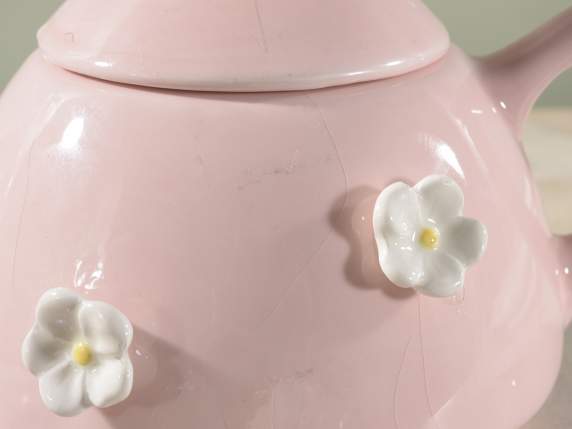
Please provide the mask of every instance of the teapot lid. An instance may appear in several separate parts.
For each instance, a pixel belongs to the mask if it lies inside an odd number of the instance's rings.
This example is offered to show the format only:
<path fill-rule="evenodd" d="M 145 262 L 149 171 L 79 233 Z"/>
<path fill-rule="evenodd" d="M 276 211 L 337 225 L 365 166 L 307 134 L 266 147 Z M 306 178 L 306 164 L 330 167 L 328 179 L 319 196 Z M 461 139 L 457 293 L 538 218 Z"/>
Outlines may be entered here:
<path fill-rule="evenodd" d="M 448 32 L 420 0 L 97 0 L 67 0 L 38 33 L 39 46 L 47 60 L 69 70 L 97 78 L 123 83 L 162 88 L 214 91 L 267 91 L 312 89 L 391 77 L 421 68 L 441 58 L 449 48 Z"/>

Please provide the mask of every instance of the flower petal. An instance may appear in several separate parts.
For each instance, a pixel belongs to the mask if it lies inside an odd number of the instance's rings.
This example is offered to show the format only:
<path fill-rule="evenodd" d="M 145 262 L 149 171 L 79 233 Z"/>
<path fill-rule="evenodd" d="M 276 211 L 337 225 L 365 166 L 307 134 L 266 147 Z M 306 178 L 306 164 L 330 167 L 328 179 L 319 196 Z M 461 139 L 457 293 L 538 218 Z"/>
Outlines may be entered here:
<path fill-rule="evenodd" d="M 418 195 L 411 187 L 402 182 L 396 182 L 384 189 L 379 196 L 376 201 L 373 214 L 373 220 L 374 232 L 377 240 L 397 235 L 410 234 L 410 232 L 417 230 L 420 224 L 420 217 Z"/>
<path fill-rule="evenodd" d="M 446 222 L 462 214 L 464 202 L 464 196 L 462 190 L 456 182 L 447 176 L 433 175 L 425 178 L 418 183 L 415 187 L 420 196 L 420 204 L 423 217 L 432 221 L 438 224 Z"/>
<path fill-rule="evenodd" d="M 79 322 L 84 338 L 95 352 L 100 355 L 114 356 L 120 358 L 132 341 L 133 331 L 132 326 L 128 319 L 118 310 L 112 306 L 103 302 L 91 301 L 84 302 L 79 311 Z"/>
<path fill-rule="evenodd" d="M 95 407 L 104 408 L 116 404 L 127 398 L 131 391 L 133 383 L 133 369 L 130 361 L 127 357 L 123 359 L 112 359 L 104 360 L 98 365 L 89 370 L 87 374 L 87 393 L 90 401 Z"/>
<path fill-rule="evenodd" d="M 424 261 L 422 251 L 416 243 L 409 238 L 403 237 L 397 237 L 397 238 L 385 240 L 381 244 L 379 252 L 379 259 L 381 267 L 384 273 L 391 282 L 400 287 L 409 288 L 418 286 L 424 276 Z"/>
<path fill-rule="evenodd" d="M 442 250 L 454 258 L 460 261 L 463 265 L 467 266 L 476 262 L 482 255 L 486 248 L 488 236 L 485 226 L 476 220 L 462 217 L 458 217 L 445 227 L 443 233 Z"/>
<path fill-rule="evenodd" d="M 24 364 L 33 374 L 37 376 L 52 368 L 65 359 L 65 354 L 68 349 L 69 344 L 63 340 L 53 337 L 48 331 L 37 325 L 27 335 L 23 343 L 21 352 Z"/>
<path fill-rule="evenodd" d="M 77 313 L 77 309 L 82 299 L 76 294 L 68 289 L 60 288 L 56 288 L 48 291 L 41 297 L 37 307 L 36 316 L 38 324 L 45 329 L 55 337 L 67 341 L 71 341 L 78 335 Z"/>
<path fill-rule="evenodd" d="M 61 363 L 40 377 L 39 384 L 40 394 L 45 405 L 53 412 L 61 416 L 73 416 L 78 414 L 86 408 L 84 401 L 84 387 L 85 371 L 75 366 L 69 360 Z"/>
<path fill-rule="evenodd" d="M 463 287 L 464 275 L 465 269 L 460 262 L 443 252 L 439 251 L 425 252 L 425 265 L 424 267 L 426 276 L 424 283 L 418 290 L 422 293 L 430 296 L 439 297 L 447 297 L 455 295 L 458 289 Z"/>

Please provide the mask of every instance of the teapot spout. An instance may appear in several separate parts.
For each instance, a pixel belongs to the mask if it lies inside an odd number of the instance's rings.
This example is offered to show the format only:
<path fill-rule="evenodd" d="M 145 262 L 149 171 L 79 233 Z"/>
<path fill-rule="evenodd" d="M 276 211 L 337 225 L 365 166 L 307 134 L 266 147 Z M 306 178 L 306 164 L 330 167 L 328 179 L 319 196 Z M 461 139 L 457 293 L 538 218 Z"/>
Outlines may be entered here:
<path fill-rule="evenodd" d="M 572 7 L 571 7 L 533 32 L 509 46 L 487 57 L 481 59 L 480 64 L 484 83 L 489 87 L 491 95 L 496 101 L 499 106 L 499 111 L 503 112 L 516 137 L 521 140 L 524 123 L 534 103 L 550 83 L 561 73 L 572 66 Z"/>
<path fill-rule="evenodd" d="M 559 260 L 559 265 L 556 271 L 557 276 L 560 281 L 560 292 L 565 324 L 568 325 L 572 320 L 572 236 L 565 237 L 560 237 L 556 239 L 557 241 Z"/>

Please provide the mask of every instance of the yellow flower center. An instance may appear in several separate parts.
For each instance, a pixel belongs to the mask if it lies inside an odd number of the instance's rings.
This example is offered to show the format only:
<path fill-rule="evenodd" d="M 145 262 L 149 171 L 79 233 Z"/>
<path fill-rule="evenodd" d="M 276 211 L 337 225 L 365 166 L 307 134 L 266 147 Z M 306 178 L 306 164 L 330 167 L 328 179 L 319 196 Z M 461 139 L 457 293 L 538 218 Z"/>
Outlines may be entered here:
<path fill-rule="evenodd" d="M 73 348 L 72 355 L 73 361 L 77 364 L 81 366 L 86 366 L 91 362 L 92 358 L 92 353 L 91 349 L 88 344 L 84 343 L 76 343 Z"/>
<path fill-rule="evenodd" d="M 420 244 L 425 248 L 431 250 L 436 250 L 439 244 L 439 231 L 434 228 L 424 228 L 421 232 L 419 238 Z"/>

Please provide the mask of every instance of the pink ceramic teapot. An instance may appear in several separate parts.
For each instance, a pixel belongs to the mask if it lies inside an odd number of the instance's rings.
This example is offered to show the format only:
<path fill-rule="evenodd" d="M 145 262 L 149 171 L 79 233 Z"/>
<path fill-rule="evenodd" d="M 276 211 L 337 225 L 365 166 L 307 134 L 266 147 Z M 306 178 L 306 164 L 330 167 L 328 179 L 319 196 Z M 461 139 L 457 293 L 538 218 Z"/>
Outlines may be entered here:
<path fill-rule="evenodd" d="M 68 0 L 39 33 L 40 50 L 32 55 L 5 91 L 0 102 L 0 231 L 1 339 L 0 426 L 4 428 L 91 429 L 449 429 L 516 428 L 532 416 L 546 399 L 559 369 L 564 328 L 572 315 L 570 269 L 572 246 L 550 235 L 519 139 L 523 122 L 536 97 L 556 75 L 572 64 L 572 14 L 571 10 L 508 49 L 485 59 L 472 59 L 450 44 L 446 31 L 419 0 L 192 0 Z M 396 263 L 387 260 L 392 242 L 383 234 L 387 225 L 410 234 L 408 204 L 419 197 L 432 210 L 475 219 L 473 228 L 439 236 L 437 227 L 423 230 L 411 243 L 425 259 L 442 243 L 458 253 L 446 264 L 419 269 L 400 244 Z M 420 288 L 429 273 L 437 289 Z"/>

